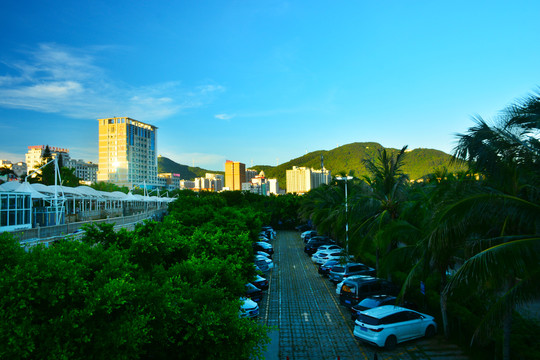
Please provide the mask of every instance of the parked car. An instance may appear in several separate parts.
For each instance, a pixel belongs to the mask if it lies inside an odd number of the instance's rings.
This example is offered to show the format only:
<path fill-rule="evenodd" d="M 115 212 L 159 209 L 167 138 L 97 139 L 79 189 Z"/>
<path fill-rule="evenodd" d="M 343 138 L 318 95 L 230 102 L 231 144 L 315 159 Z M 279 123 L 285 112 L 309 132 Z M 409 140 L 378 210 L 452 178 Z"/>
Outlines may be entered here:
<path fill-rule="evenodd" d="M 346 256 L 343 250 L 334 250 L 332 251 L 318 251 L 314 254 L 312 255 L 311 259 L 314 263 L 318 264 L 322 264 L 325 262 L 329 260 L 338 260 Z M 350 256 L 349 259 L 352 259 L 352 256 Z"/>
<path fill-rule="evenodd" d="M 274 253 L 274 250 L 272 245 L 264 242 L 255 242 L 254 244 L 253 242 L 253 247 L 254 251 L 263 251 L 271 255 Z"/>
<path fill-rule="evenodd" d="M 374 345 L 391 349 L 395 348 L 396 344 L 409 340 L 425 336 L 430 337 L 436 333 L 437 325 L 432 316 L 397 306 L 389 305 L 373 308 L 359 313 L 358 318 L 355 322 L 355 326 L 353 334 L 356 338 Z"/>
<path fill-rule="evenodd" d="M 313 230 L 309 230 L 304 232 L 300 235 L 301 238 L 304 242 L 305 243 L 312 237 L 317 235 L 317 231 Z"/>
<path fill-rule="evenodd" d="M 262 251 L 258 250 L 260 251 L 256 251 L 255 250 L 254 255 L 259 255 L 264 256 L 270 259 L 272 259 L 272 255 L 267 253 L 267 252 Z"/>
<path fill-rule="evenodd" d="M 325 245 L 335 244 L 335 241 L 327 237 L 317 236 L 316 236 L 310 239 L 306 244 L 304 250 L 307 254 L 311 256 L 314 252 L 315 253 L 320 246 Z"/>
<path fill-rule="evenodd" d="M 351 318 L 353 321 L 357 319 L 357 314 L 362 311 L 365 311 L 377 307 L 387 305 L 396 305 L 410 309 L 415 311 L 418 309 L 417 305 L 408 301 L 403 301 L 399 304 L 396 304 L 396 296 L 388 295 L 374 295 L 365 298 L 356 305 L 350 308 L 351 312 Z"/>
<path fill-rule="evenodd" d="M 274 229 L 270 226 L 263 226 L 261 230 L 262 234 L 263 232 L 267 238 L 271 240 L 274 240 L 276 236 L 276 233 Z"/>
<path fill-rule="evenodd" d="M 325 251 L 330 251 L 343 250 L 343 248 L 338 245 L 334 244 L 329 244 L 331 245 L 320 245 L 315 253 Z"/>
<path fill-rule="evenodd" d="M 386 294 L 391 295 L 397 295 L 398 291 L 397 287 L 389 281 L 372 277 L 374 278 L 354 279 L 347 279 L 343 284 L 340 291 L 340 303 L 344 306 L 351 307 L 359 303 L 360 301 L 369 296 Z"/>
<path fill-rule="evenodd" d="M 246 290 L 246 297 L 247 297 L 256 302 L 258 302 L 262 300 L 263 294 L 262 290 L 258 288 L 254 285 L 250 283 L 245 284 Z"/>
<path fill-rule="evenodd" d="M 333 283 L 337 283 L 353 275 L 369 275 L 374 276 L 376 273 L 375 269 L 361 263 L 356 263 L 353 262 L 334 267 L 329 273 L 329 278 Z"/>
<path fill-rule="evenodd" d="M 258 317 L 259 313 L 259 308 L 257 303 L 250 299 L 245 297 L 243 297 L 239 299 L 243 302 L 242 303 L 240 307 L 239 316 L 241 318 L 254 318 Z"/>
<path fill-rule="evenodd" d="M 331 261 L 326 261 L 326 262 L 318 266 L 318 273 L 324 276 L 328 276 L 329 271 L 335 266 L 339 265 L 340 261 L 338 260 L 329 260 Z"/>
<path fill-rule="evenodd" d="M 362 311 L 368 310 L 377 307 L 387 305 L 395 305 L 396 301 L 396 297 L 391 295 L 376 295 L 370 296 L 365 298 L 355 305 L 350 308 L 351 312 L 351 318 L 354 322 L 357 318 L 357 314 Z"/>
<path fill-rule="evenodd" d="M 274 265 L 272 260 L 269 258 L 265 256 L 259 255 L 255 255 L 254 258 L 255 263 L 258 264 L 258 261 L 264 261 L 266 262 L 269 269 L 269 270 L 273 269 Z"/>
<path fill-rule="evenodd" d="M 346 280 L 363 279 L 370 279 L 374 277 L 370 275 L 353 275 L 349 277 L 344 279 L 336 285 L 336 293 L 339 297 L 341 290 L 341 288 L 344 283 Z"/>
<path fill-rule="evenodd" d="M 266 260 L 264 259 L 254 259 L 254 264 L 258 267 L 261 272 L 266 273 L 270 271 L 270 268 Z"/>
<path fill-rule="evenodd" d="M 251 281 L 251 284 L 262 290 L 267 290 L 269 287 L 269 282 L 263 277 L 259 275 L 255 275 L 255 277 L 253 281 Z"/>

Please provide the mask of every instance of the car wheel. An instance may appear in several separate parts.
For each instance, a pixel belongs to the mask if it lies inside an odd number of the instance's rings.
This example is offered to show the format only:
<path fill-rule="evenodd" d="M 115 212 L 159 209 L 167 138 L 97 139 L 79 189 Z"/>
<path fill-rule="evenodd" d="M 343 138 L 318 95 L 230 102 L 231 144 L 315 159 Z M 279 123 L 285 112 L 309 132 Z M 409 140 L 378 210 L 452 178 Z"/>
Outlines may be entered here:
<path fill-rule="evenodd" d="M 396 349 L 395 348 L 397 344 L 397 338 L 393 335 L 391 335 L 386 339 L 385 344 L 385 349 L 390 350 Z"/>
<path fill-rule="evenodd" d="M 428 338 L 430 338 L 434 336 L 435 334 L 435 327 L 433 325 L 429 325 L 426 330 L 425 335 Z"/>

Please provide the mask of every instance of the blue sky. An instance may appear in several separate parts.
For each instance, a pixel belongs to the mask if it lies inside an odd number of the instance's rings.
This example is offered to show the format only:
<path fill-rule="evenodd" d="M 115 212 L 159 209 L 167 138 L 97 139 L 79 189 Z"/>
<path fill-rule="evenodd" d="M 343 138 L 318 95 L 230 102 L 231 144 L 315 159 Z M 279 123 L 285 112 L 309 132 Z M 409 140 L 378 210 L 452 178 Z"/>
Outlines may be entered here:
<path fill-rule="evenodd" d="M 492 119 L 506 106 L 540 89 L 540 1 L 297 1 L 8 1 L 0 6 L 0 159 L 23 160 L 27 146 L 45 144 L 69 148 L 72 157 L 97 162 L 97 118 L 126 116 L 158 126 L 158 153 L 180 163 L 223 171 L 226 158 L 252 165 L 283 163 L 311 151 L 331 149 L 351 142 L 375 141 L 387 147 L 434 148 L 450 153 L 455 145 L 456 133 L 463 133 L 473 124 L 472 115 Z"/>

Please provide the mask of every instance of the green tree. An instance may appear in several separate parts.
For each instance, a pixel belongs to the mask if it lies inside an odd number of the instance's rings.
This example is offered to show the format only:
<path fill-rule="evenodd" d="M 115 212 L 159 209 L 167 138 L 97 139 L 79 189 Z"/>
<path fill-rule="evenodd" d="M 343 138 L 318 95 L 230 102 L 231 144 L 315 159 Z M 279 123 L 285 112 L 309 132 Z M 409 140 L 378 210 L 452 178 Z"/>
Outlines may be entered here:
<path fill-rule="evenodd" d="M 66 167 L 63 167 L 60 169 L 60 173 L 62 181 L 62 185 L 70 187 L 76 187 L 80 185 L 80 180 L 75 174 L 75 169 L 71 169 Z"/>
<path fill-rule="evenodd" d="M 510 359 L 510 337 L 512 310 L 520 303 L 538 295 L 538 282 L 540 258 L 540 227 L 538 223 L 540 191 L 540 144 L 537 137 L 540 132 L 540 97 L 535 94 L 522 102 L 506 109 L 493 126 L 478 117 L 477 124 L 465 134 L 459 135 L 459 142 L 455 152 L 456 158 L 466 161 L 473 171 L 483 177 L 486 186 L 483 193 L 470 196 L 458 201 L 446 210 L 444 217 L 456 219 L 455 229 L 469 242 L 472 255 L 459 270 L 448 286 L 447 291 L 473 283 L 479 285 L 479 290 L 491 295 L 491 306 L 476 334 L 494 329 L 493 323 L 500 323 L 503 327 L 503 359 Z"/>
<path fill-rule="evenodd" d="M 390 236 L 384 231 L 384 227 L 391 222 L 397 220 L 399 213 L 399 207 L 406 198 L 408 177 L 402 169 L 408 146 L 404 146 L 395 156 L 391 156 L 385 149 L 379 150 L 377 159 L 365 159 L 364 163 L 370 174 L 364 178 L 369 187 L 367 192 L 359 193 L 358 198 L 354 199 L 350 217 L 358 219 L 356 223 L 358 224 L 353 232 L 354 235 L 364 234 L 364 238 L 374 242 L 376 249 L 376 268 L 379 275 L 380 265 L 381 249 L 386 248 L 385 254 L 392 250 L 397 245 L 397 239 Z"/>

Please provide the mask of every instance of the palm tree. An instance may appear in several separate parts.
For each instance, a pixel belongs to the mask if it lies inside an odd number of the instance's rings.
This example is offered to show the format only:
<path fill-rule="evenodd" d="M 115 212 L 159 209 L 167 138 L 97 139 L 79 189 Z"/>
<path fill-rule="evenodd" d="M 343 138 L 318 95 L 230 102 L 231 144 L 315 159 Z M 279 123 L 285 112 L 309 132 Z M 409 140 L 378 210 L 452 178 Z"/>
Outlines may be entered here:
<path fill-rule="evenodd" d="M 459 142 L 454 152 L 455 159 L 466 161 L 472 171 L 482 177 L 486 185 L 481 193 L 466 197 L 449 206 L 440 219 L 447 225 L 452 218 L 454 235 L 468 241 L 472 255 L 458 271 L 445 290 L 448 294 L 458 287 L 466 286 L 473 283 L 483 291 L 491 293 L 495 298 L 475 336 L 493 327 L 493 323 L 503 323 L 503 359 L 510 359 L 510 335 L 512 310 L 518 305 L 538 295 L 537 282 L 540 271 L 540 199 L 540 95 L 533 95 L 521 102 L 506 109 L 492 126 L 480 118 L 476 118 L 476 125 L 465 134 L 458 135 Z"/>
<path fill-rule="evenodd" d="M 376 159 L 367 159 L 363 161 L 371 175 L 363 178 L 369 186 L 367 191 L 359 192 L 356 198 L 351 198 L 351 223 L 355 224 L 351 232 L 355 237 L 373 241 L 376 249 L 376 267 L 378 275 L 380 270 L 380 256 L 381 248 L 387 248 L 387 253 L 396 246 L 396 238 L 385 236 L 389 233 L 384 231 L 384 227 L 390 222 L 397 220 L 399 213 L 399 207 L 406 197 L 408 177 L 402 170 L 403 163 L 408 146 L 404 146 L 395 157 L 388 153 L 386 149 L 380 149 Z"/>

